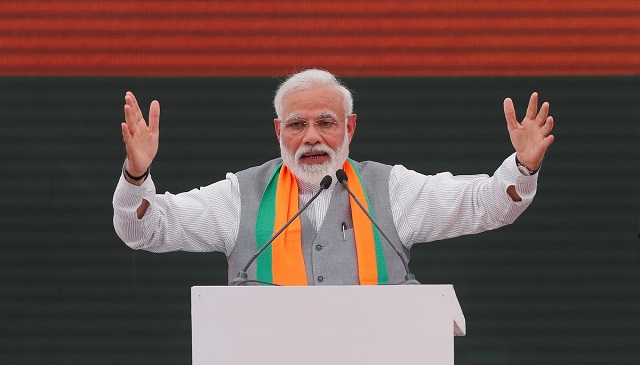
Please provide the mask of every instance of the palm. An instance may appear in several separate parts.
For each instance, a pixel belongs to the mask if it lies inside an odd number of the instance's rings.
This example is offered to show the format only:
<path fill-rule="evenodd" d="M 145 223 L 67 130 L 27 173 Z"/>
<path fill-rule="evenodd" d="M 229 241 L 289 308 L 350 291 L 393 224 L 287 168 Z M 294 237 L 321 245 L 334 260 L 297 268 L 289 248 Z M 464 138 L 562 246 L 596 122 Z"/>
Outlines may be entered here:
<path fill-rule="evenodd" d="M 510 137 L 512 144 L 516 151 L 518 160 L 531 170 L 536 170 L 540 167 L 543 158 L 547 149 L 553 142 L 554 136 L 550 135 L 554 122 L 552 117 L 548 116 L 549 110 L 549 103 L 543 103 L 538 113 L 537 109 L 538 105 L 538 93 L 533 93 L 530 99 L 525 118 L 519 123 L 516 118 L 515 110 L 511 99 L 507 98 L 504 102 L 504 111 Z"/>
<path fill-rule="evenodd" d="M 130 174 L 138 176 L 145 172 L 151 164 L 157 153 L 159 141 L 159 120 L 160 110 L 159 103 L 154 100 L 151 104 L 149 112 L 149 125 L 146 123 L 141 111 L 133 94 L 128 91 L 125 97 L 124 113 L 126 122 L 121 125 L 123 137 L 129 161 L 127 169 Z"/>

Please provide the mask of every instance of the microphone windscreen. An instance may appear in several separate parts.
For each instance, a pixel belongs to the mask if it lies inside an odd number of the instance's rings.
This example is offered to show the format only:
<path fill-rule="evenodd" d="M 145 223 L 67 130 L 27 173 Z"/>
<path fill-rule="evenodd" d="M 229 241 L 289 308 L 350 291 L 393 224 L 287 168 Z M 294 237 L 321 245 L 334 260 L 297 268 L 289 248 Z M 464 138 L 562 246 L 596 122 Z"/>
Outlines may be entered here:
<path fill-rule="evenodd" d="M 342 169 L 338 169 L 336 173 L 336 176 L 338 180 L 341 184 L 345 183 L 348 180 L 346 172 Z"/>
<path fill-rule="evenodd" d="M 328 189 L 330 186 L 332 181 L 332 177 L 330 175 L 326 175 L 321 181 L 320 183 L 320 187 L 323 189 Z"/>

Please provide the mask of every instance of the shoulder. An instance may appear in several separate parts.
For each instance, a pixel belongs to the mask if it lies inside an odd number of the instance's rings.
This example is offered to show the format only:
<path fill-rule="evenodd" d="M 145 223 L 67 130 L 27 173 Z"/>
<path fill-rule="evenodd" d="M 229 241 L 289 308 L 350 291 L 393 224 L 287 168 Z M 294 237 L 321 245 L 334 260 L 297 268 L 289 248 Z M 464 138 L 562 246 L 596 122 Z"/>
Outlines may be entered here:
<path fill-rule="evenodd" d="M 358 162 L 351 160 L 356 167 L 361 178 L 368 191 L 379 193 L 388 193 L 389 185 L 389 179 L 393 166 L 373 161 L 368 161 Z"/>
<path fill-rule="evenodd" d="M 267 180 L 270 176 L 271 172 L 282 162 L 281 158 L 277 158 L 266 162 L 261 165 L 248 168 L 240 171 L 235 174 L 241 179 L 248 177 L 252 178 L 255 176 L 259 176 L 262 174 L 267 174 Z"/>
<path fill-rule="evenodd" d="M 283 161 L 279 158 L 278 158 L 268 161 L 261 165 L 252 167 L 238 172 L 236 174 L 241 192 L 241 195 L 245 195 L 249 192 L 254 190 L 259 189 L 261 194 L 263 189 L 268 183 L 273 171 Z"/>
<path fill-rule="evenodd" d="M 391 171 L 393 166 L 381 163 L 374 161 L 365 161 L 359 162 L 351 160 L 358 170 L 361 175 L 368 174 L 378 175 L 383 174 L 388 176 Z"/>

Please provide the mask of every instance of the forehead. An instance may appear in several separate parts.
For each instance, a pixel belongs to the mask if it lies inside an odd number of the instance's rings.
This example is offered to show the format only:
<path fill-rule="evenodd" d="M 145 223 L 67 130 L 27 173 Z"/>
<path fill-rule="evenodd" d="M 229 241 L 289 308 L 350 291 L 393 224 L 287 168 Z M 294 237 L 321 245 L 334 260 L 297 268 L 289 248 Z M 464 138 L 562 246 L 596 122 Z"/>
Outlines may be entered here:
<path fill-rule="evenodd" d="M 337 88 L 329 86 L 316 86 L 308 89 L 296 91 L 286 96 L 283 100 L 283 117 L 293 114 L 305 116 L 316 116 L 322 113 L 330 112 L 336 115 L 341 115 L 345 113 L 344 106 L 344 99 L 342 94 Z"/>

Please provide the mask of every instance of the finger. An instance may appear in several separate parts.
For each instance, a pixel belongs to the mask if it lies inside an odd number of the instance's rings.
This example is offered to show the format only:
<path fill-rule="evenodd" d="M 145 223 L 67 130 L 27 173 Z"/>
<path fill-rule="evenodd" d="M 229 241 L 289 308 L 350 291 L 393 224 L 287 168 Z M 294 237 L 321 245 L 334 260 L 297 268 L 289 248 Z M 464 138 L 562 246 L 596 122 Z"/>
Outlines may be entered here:
<path fill-rule="evenodd" d="M 128 91 L 125 94 L 125 104 L 129 106 L 133 112 L 133 110 L 135 110 L 136 101 L 135 103 L 134 98 L 134 97 L 132 93 Z M 135 117 L 135 114 L 134 115 Z"/>
<path fill-rule="evenodd" d="M 133 129 L 135 122 L 135 116 L 132 111 L 132 109 L 130 103 L 131 102 L 129 97 L 125 95 L 125 103 L 123 111 L 124 112 L 125 122 L 128 126 L 129 132 Z"/>
<path fill-rule="evenodd" d="M 541 126 L 542 125 L 546 122 L 549 111 L 549 104 L 548 102 L 544 102 L 541 107 L 536 119 L 537 124 Z"/>
<path fill-rule="evenodd" d="M 527 119 L 533 120 L 536 118 L 537 112 L 538 95 L 536 91 L 531 95 L 527 109 L 526 116 Z"/>
<path fill-rule="evenodd" d="M 554 122 L 553 117 L 549 116 L 546 121 L 544 125 L 542 126 L 540 130 L 542 134 L 543 135 L 547 137 L 552 130 L 554 125 Z"/>
<path fill-rule="evenodd" d="M 122 124 L 121 122 L 121 128 L 123 140 L 128 154 L 129 154 L 129 147 L 131 143 L 132 137 L 127 124 L 123 122 Z"/>
<path fill-rule="evenodd" d="M 160 106 L 158 101 L 157 100 L 153 100 L 150 106 L 149 115 L 149 127 L 151 132 L 154 133 L 159 133 L 159 126 L 160 110 Z"/>
<path fill-rule="evenodd" d="M 130 96 L 132 103 L 131 105 L 137 119 L 138 120 L 144 120 L 142 113 L 136 98 L 135 99 L 135 95 L 131 92 L 129 90 L 126 94 Z"/>
<path fill-rule="evenodd" d="M 503 103 L 505 117 L 507 124 L 508 130 L 510 131 L 519 127 L 519 124 L 516 118 L 515 110 L 514 107 L 513 102 L 510 98 L 506 98 Z"/>
<path fill-rule="evenodd" d="M 128 128 L 128 126 L 126 122 L 122 122 L 121 125 L 121 130 L 123 135 L 123 139 L 125 140 L 126 143 L 126 140 L 131 138 Z"/>
<path fill-rule="evenodd" d="M 128 127 L 128 130 L 130 134 L 135 134 L 137 130 L 137 119 L 131 107 L 130 102 L 126 96 L 125 99 L 128 102 L 124 105 L 124 109 L 125 121 Z"/>
<path fill-rule="evenodd" d="M 550 135 L 546 137 L 545 138 L 543 141 L 543 145 L 545 150 L 553 143 L 555 139 L 554 135 Z"/>

